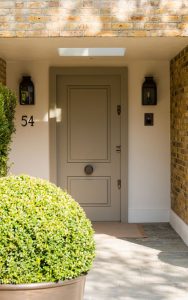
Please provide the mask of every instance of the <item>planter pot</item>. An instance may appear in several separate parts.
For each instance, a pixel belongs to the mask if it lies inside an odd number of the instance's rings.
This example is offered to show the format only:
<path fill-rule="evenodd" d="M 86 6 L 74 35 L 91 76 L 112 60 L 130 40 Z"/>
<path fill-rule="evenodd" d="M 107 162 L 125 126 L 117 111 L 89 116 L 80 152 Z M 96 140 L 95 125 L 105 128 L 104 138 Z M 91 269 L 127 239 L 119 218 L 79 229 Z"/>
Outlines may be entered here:
<path fill-rule="evenodd" d="M 72 280 L 68 280 L 61 282 L 56 283 L 22 284 L 14 285 L 10 284 L 4 284 L 0 285 L 0 300 L 83 300 L 85 281 L 86 276 L 81 276 Z"/>

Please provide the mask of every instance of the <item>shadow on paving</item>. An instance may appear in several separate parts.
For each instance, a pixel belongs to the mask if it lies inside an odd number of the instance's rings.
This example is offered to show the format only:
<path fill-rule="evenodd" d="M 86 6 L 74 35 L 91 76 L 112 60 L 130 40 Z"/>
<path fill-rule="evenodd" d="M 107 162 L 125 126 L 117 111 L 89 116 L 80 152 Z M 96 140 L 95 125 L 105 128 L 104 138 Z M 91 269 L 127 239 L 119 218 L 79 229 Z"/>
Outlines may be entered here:
<path fill-rule="evenodd" d="M 147 299 L 151 300 L 155 299 L 166 300 L 181 300 L 188 299 L 187 293 L 188 291 L 188 248 L 168 224 L 148 224 L 143 226 L 148 238 L 126 239 L 117 239 L 109 236 L 105 238 L 101 235 L 96 235 L 97 255 L 93 268 L 87 277 L 85 300 L 109 300 L 113 299 L 122 300 L 136 299 L 143 300 Z"/>

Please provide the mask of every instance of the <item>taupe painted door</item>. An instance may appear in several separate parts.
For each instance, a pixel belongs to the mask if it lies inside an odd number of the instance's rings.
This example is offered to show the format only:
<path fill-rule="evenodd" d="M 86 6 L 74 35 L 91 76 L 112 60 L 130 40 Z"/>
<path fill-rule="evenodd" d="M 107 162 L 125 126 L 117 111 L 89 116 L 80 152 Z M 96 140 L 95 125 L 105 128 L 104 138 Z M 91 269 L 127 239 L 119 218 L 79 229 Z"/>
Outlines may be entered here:
<path fill-rule="evenodd" d="M 120 161 L 121 155 L 119 151 L 120 141 L 120 116 L 117 112 L 117 106 L 120 102 L 120 76 L 94 75 L 59 75 L 57 78 L 57 111 L 59 115 L 57 119 L 57 145 L 58 185 L 67 190 L 84 209 L 88 217 L 94 221 L 116 221 L 120 220 L 120 188 L 118 181 L 120 178 Z M 85 166 L 92 166 L 93 171 L 90 175 L 85 173 Z"/>

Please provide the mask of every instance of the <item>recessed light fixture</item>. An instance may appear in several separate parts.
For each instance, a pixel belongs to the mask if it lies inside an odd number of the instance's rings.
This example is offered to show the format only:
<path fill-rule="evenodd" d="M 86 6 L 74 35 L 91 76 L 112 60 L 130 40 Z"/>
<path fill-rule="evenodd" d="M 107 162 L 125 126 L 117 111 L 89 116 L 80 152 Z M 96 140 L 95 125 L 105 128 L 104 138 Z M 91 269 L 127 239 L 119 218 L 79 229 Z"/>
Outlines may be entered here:
<path fill-rule="evenodd" d="M 88 57 L 101 56 L 101 57 L 108 56 L 124 56 L 125 54 L 126 49 L 124 48 L 58 48 L 59 57 L 60 56 L 75 56 L 79 57 L 84 56 Z"/>

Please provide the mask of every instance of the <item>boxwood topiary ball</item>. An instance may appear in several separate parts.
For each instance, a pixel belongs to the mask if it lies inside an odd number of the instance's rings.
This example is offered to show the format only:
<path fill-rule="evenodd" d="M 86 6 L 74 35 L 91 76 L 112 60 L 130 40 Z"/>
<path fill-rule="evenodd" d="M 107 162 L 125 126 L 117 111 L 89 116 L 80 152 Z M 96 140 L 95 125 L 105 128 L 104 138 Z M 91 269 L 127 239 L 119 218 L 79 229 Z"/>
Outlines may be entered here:
<path fill-rule="evenodd" d="M 69 194 L 45 180 L 34 178 L 24 175 L 20 176 L 12 176 L 0 178 L 0 283 L 11 284 L 51 282 L 68 279 L 72 279 L 88 272 L 92 265 L 95 254 L 95 245 L 93 237 L 93 229 L 83 210 L 79 205 Z"/>

